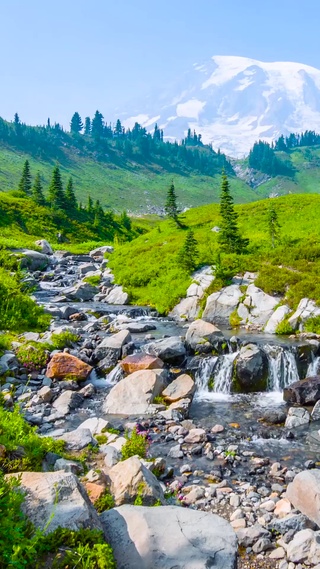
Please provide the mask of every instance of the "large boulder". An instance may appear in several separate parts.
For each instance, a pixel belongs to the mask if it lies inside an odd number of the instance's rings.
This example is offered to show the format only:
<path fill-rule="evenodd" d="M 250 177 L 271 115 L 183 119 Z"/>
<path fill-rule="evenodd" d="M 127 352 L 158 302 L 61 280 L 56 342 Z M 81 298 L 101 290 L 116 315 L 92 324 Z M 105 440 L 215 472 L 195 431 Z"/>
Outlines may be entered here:
<path fill-rule="evenodd" d="M 216 324 L 223 325 L 229 325 L 229 319 L 231 315 L 236 309 L 243 294 L 240 289 L 239 285 L 234 284 L 224 288 L 221 290 L 210 295 L 207 299 L 206 306 L 203 315 L 203 319 Z"/>
<path fill-rule="evenodd" d="M 106 532 L 108 541 L 113 549 L 118 569 L 193 569 L 215 568 L 220 569 L 235 569 L 237 562 L 237 540 L 236 535 L 230 524 L 222 518 L 210 512 L 199 511 L 173 506 L 152 508 L 124 505 L 102 513 L 100 518 Z"/>
<path fill-rule="evenodd" d="M 320 526 L 320 470 L 314 469 L 303 471 L 297 474 L 292 482 L 288 486 L 286 493 L 286 496 L 294 507 L 307 516 L 311 520 Z"/>
<path fill-rule="evenodd" d="M 98 257 L 103 258 L 104 254 L 108 252 L 109 253 L 113 253 L 115 247 L 107 245 L 106 246 L 102 246 L 90 251 L 89 255 L 93 258 Z"/>
<path fill-rule="evenodd" d="M 86 276 L 87 274 L 92 272 L 96 272 L 96 266 L 92 263 L 83 263 L 79 265 L 79 273 L 81 278 Z"/>
<path fill-rule="evenodd" d="M 125 503 L 134 503 L 137 497 L 141 497 L 144 505 L 154 505 L 159 499 L 161 503 L 165 503 L 163 491 L 161 486 L 158 480 L 152 472 L 144 466 L 138 456 L 133 456 L 124 461 L 118 463 L 108 471 L 108 475 L 111 481 L 111 492 L 114 498 L 116 505 L 121 505 Z"/>
<path fill-rule="evenodd" d="M 254 344 L 249 344 L 243 347 L 242 347 L 238 356 L 235 361 L 234 368 L 234 373 L 233 390 L 240 392 L 254 392 L 266 390 L 268 377 L 268 362 L 266 354 L 259 347 Z"/>
<path fill-rule="evenodd" d="M 246 297 L 244 301 L 244 305 L 248 308 L 250 313 L 249 318 L 249 322 L 256 325 L 261 326 L 265 326 L 268 321 L 273 313 L 280 300 L 280 297 L 274 297 L 267 294 L 253 284 L 250 284 L 247 289 L 246 293 Z"/>
<path fill-rule="evenodd" d="M 98 292 L 98 288 L 88 283 L 84 282 L 80 282 L 73 287 L 68 288 L 64 290 L 65 296 L 72 300 L 87 301 L 91 301 Z"/>
<path fill-rule="evenodd" d="M 271 316 L 267 322 L 267 323 L 264 328 L 264 332 L 271 334 L 275 334 L 278 326 L 279 326 L 279 324 L 283 322 L 290 312 L 290 308 L 286 305 L 280 305 Z"/>
<path fill-rule="evenodd" d="M 133 373 L 123 379 L 112 388 L 104 402 L 103 409 L 105 413 L 125 415 L 135 415 L 154 414 L 155 408 L 152 404 L 154 401 L 155 397 L 159 396 L 165 387 L 166 372 L 163 370 L 141 370 Z"/>
<path fill-rule="evenodd" d="M 35 242 L 36 245 L 41 248 L 41 253 L 45 254 L 46 255 L 53 255 L 53 251 L 51 246 L 47 240 L 43 239 Z"/>
<path fill-rule="evenodd" d="M 136 354 L 130 355 L 123 359 L 120 363 L 121 368 L 128 374 L 130 374 L 136 371 L 148 369 L 159 369 L 163 368 L 163 362 L 157 357 L 142 353 L 138 353 Z"/>
<path fill-rule="evenodd" d="M 60 527 L 76 531 L 83 528 L 102 529 L 96 510 L 92 505 L 84 488 L 74 474 L 61 471 L 54 472 L 26 472 L 16 473 L 8 476 L 14 476 L 20 479 L 20 489 L 25 495 L 25 499 L 21 507 L 23 511 L 34 525 L 46 533 L 51 532 Z"/>
<path fill-rule="evenodd" d="M 189 327 L 186 336 L 186 345 L 191 351 L 205 353 L 210 351 L 214 348 L 219 349 L 221 343 L 225 342 L 222 332 L 217 327 L 212 324 L 201 319 L 200 319 L 193 322 Z"/>
<path fill-rule="evenodd" d="M 84 381 L 88 376 L 91 372 L 93 368 L 89 365 L 78 358 L 70 354 L 63 352 L 54 354 L 49 363 L 47 367 L 46 374 L 47 377 L 61 380 L 66 379 L 73 379 L 79 381 Z"/>
<path fill-rule="evenodd" d="M 60 436 L 59 435 L 59 439 L 64 441 L 66 444 L 66 450 L 74 450 L 76 451 L 81 450 L 88 446 L 89 444 L 93 446 L 97 444 L 95 440 L 92 435 L 91 431 L 87 428 L 78 428 L 74 430 L 66 433 Z"/>
<path fill-rule="evenodd" d="M 99 361 L 107 357 L 110 361 L 110 366 L 116 364 L 121 357 L 122 353 L 122 349 L 124 345 L 129 343 L 132 339 L 129 330 L 123 330 L 111 336 L 108 336 L 101 341 L 95 349 L 94 354 L 95 359 Z"/>
<path fill-rule="evenodd" d="M 304 425 L 308 424 L 310 421 L 310 415 L 308 411 L 302 407 L 292 407 L 290 408 L 289 408 L 287 417 L 285 423 L 285 427 L 288 428 L 292 429 Z"/>
<path fill-rule="evenodd" d="M 115 286 L 107 295 L 102 302 L 115 305 L 124 305 L 128 304 L 129 299 L 129 295 L 125 292 L 123 290 L 122 286 Z"/>
<path fill-rule="evenodd" d="M 44 270 L 50 263 L 50 259 L 48 255 L 41 253 L 37 251 L 29 250 L 26 249 L 22 251 L 21 268 L 25 268 L 31 271 Z"/>
<path fill-rule="evenodd" d="M 320 316 L 320 307 L 318 307 L 314 301 L 307 298 L 302 298 L 296 310 L 292 316 L 288 320 L 289 324 L 294 330 L 298 328 L 303 329 L 303 325 L 309 318 L 313 317 Z"/>
<path fill-rule="evenodd" d="M 291 403 L 296 403 L 302 405 L 310 404 L 315 404 L 320 398 L 320 376 L 314 376 L 312 377 L 308 377 L 302 380 L 293 383 L 288 387 L 284 389 L 283 394 L 284 401 Z"/>
<path fill-rule="evenodd" d="M 195 391 L 195 384 L 193 380 L 190 376 L 186 374 L 182 374 L 173 381 L 168 386 L 162 393 L 163 398 L 169 403 L 172 403 L 185 398 L 192 398 Z"/>
<path fill-rule="evenodd" d="M 60 417 L 63 417 L 68 414 L 71 410 L 79 407 L 83 401 L 83 397 L 78 393 L 74 391 L 70 390 L 64 390 L 58 397 L 54 402 L 52 406 L 53 408 L 53 412 Z"/>
<path fill-rule="evenodd" d="M 180 338 L 175 336 L 174 336 L 154 341 L 149 343 L 142 347 L 142 350 L 146 353 L 158 357 L 166 363 L 177 364 L 181 363 L 184 359 L 186 354 L 186 350 L 184 344 Z"/>
<path fill-rule="evenodd" d="M 212 273 L 212 266 L 205 266 L 191 275 L 193 280 L 187 291 L 186 298 L 182 299 L 172 310 L 168 315 L 179 321 L 194 320 L 198 315 L 200 310 L 200 306 L 199 302 L 215 277 Z"/>

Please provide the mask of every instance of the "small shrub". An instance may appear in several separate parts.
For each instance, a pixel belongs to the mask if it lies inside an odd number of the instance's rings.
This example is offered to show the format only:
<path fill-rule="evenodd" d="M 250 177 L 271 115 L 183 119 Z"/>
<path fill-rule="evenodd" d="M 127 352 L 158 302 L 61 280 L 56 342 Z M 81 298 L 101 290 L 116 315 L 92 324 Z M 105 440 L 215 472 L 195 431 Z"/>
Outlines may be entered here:
<path fill-rule="evenodd" d="M 289 335 L 294 333 L 294 331 L 287 319 L 285 319 L 277 325 L 276 330 L 276 334 L 279 335 Z"/>
<path fill-rule="evenodd" d="M 39 342 L 29 342 L 26 344 L 24 344 L 17 349 L 16 354 L 18 359 L 28 372 L 39 371 L 47 365 L 49 358 L 48 344 L 43 343 Z"/>
<path fill-rule="evenodd" d="M 108 490 L 104 490 L 106 491 L 94 502 L 94 505 L 99 514 L 106 510 L 112 509 L 115 505 L 113 496 L 112 495 Z"/>
<path fill-rule="evenodd" d="M 320 316 L 316 316 L 318 317 L 312 317 L 307 320 L 304 325 L 304 329 L 305 331 L 317 334 L 320 334 Z"/>
<path fill-rule="evenodd" d="M 122 460 L 125 460 L 133 456 L 137 455 L 141 458 L 145 458 L 147 453 L 148 445 L 147 435 L 138 433 L 136 429 L 134 429 L 129 437 L 128 433 L 125 434 L 126 442 L 123 446 L 121 451 L 122 455 Z"/>
<path fill-rule="evenodd" d="M 93 286 L 96 286 L 100 284 L 100 281 L 101 279 L 99 275 L 93 275 L 91 276 L 86 277 L 82 280 L 87 283 L 88 283 Z"/>
<path fill-rule="evenodd" d="M 242 320 L 238 314 L 236 308 L 231 314 L 229 318 L 229 322 L 233 329 L 239 327 L 242 321 Z"/>
<path fill-rule="evenodd" d="M 57 441 L 48 437 L 40 437 L 36 432 L 36 427 L 33 427 L 25 421 L 19 410 L 18 405 L 11 411 L 7 410 L 0 406 L 0 444 L 6 448 L 6 452 L 4 457 L 0 458 L 0 468 L 7 472 L 14 472 L 27 470 L 30 471 L 41 471 L 42 467 L 42 462 L 47 452 L 54 452 L 58 454 L 62 454 L 65 444 L 63 441 Z"/>
<path fill-rule="evenodd" d="M 70 331 L 64 331 L 66 332 L 62 332 L 59 334 L 52 334 L 50 342 L 53 348 L 56 349 L 61 350 L 65 348 L 66 347 L 72 347 L 73 344 L 79 340 L 79 336 L 76 334 Z"/>
<path fill-rule="evenodd" d="M 108 437 L 105 435 L 101 434 L 99 435 L 95 435 L 95 439 L 96 439 L 99 445 L 102 444 L 104 444 L 108 442 Z"/>
<path fill-rule="evenodd" d="M 7 350 L 9 350 L 11 346 L 11 339 L 9 335 L 7 334 L 0 334 L 0 356 Z"/>

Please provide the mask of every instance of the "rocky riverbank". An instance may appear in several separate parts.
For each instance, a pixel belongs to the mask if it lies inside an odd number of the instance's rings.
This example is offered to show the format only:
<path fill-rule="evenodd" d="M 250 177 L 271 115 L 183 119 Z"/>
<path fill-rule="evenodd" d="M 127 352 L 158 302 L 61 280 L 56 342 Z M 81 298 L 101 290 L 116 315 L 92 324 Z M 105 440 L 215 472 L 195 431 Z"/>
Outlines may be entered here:
<path fill-rule="evenodd" d="M 5 377 L 1 388 L 8 408 L 15 402 L 19 403 L 28 422 L 37 426 L 39 434 L 64 441 L 67 458 L 49 452 L 43 464 L 44 473 L 23 473 L 21 484 L 26 493 L 25 510 L 35 525 L 43 528 L 54 512 L 51 530 L 58 526 L 102 528 L 115 553 L 119 568 L 179 567 L 188 568 L 217 567 L 234 569 L 238 555 L 238 567 L 275 567 L 282 569 L 320 566 L 318 497 L 320 493 L 320 479 L 317 460 L 320 441 L 317 429 L 319 420 L 320 378 L 299 382 L 311 371 L 316 371 L 320 343 L 315 336 L 285 345 L 276 340 L 228 336 L 210 323 L 200 320 L 184 328 L 145 309 L 125 305 L 128 299 L 121 288 L 116 286 L 104 255 L 109 248 L 100 248 L 85 256 L 38 254 L 28 253 L 30 274 L 27 278 L 37 284 L 36 298 L 54 318 L 50 330 L 43 335 L 26 333 L 0 359 L 1 374 Z M 65 332 L 73 334 L 70 347 L 49 350 L 46 364 L 40 371 L 27 369 L 19 360 L 18 351 L 21 344 L 31 351 Z M 106 492 L 111 495 L 114 507 L 98 516 L 96 503 Z M 128 438 L 133 449 L 143 449 L 139 456 L 127 456 Z M 265 390 L 278 387 L 277 403 Z M 287 403 L 280 403 L 280 390 L 284 386 Z M 134 447 L 135 436 L 140 446 Z"/>

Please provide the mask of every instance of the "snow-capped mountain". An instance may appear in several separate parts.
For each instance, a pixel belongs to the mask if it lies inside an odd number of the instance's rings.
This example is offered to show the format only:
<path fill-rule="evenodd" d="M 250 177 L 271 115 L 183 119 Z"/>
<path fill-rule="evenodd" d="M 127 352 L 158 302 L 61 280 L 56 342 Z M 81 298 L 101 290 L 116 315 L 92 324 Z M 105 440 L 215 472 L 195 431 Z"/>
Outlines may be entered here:
<path fill-rule="evenodd" d="M 242 57 L 230 56 L 215 56 L 205 64 L 195 64 L 192 70 L 181 77 L 173 87 L 157 97 L 150 97 L 134 112 L 127 113 L 121 118 L 126 127 L 131 127 L 136 121 L 152 131 L 155 124 L 164 129 L 166 138 L 179 140 L 185 136 L 188 128 L 194 129 L 201 134 L 204 143 L 212 142 L 214 149 L 220 148 L 230 156 L 240 157 L 246 155 L 256 140 L 261 139 L 270 142 L 282 134 L 286 135 L 291 132 L 300 132 L 308 129 L 320 132 L 320 70 L 307 65 L 290 62 L 276 62 L 268 63 Z"/>

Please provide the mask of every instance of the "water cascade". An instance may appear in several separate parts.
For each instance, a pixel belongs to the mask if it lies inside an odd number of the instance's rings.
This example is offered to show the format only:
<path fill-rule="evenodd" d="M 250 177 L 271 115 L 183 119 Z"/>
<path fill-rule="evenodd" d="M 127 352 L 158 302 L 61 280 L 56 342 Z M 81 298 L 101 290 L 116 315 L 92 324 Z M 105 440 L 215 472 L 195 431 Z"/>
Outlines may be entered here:
<path fill-rule="evenodd" d="M 318 357 L 314 356 L 313 352 L 311 352 L 312 361 L 310 363 L 307 370 L 306 377 L 309 377 L 314 376 L 319 374 L 320 368 L 320 357 Z"/>
<path fill-rule="evenodd" d="M 216 356 L 211 356 L 202 359 L 199 364 L 199 367 L 195 375 L 195 381 L 198 393 L 208 393 L 208 384 L 210 380 L 213 376 L 213 372 L 219 358 Z"/>
<path fill-rule="evenodd" d="M 214 386 L 213 391 L 216 393 L 222 393 L 226 394 L 231 392 L 231 386 L 233 371 L 233 363 L 239 352 L 234 352 L 220 357 L 218 362 L 216 371 L 214 375 Z"/>

